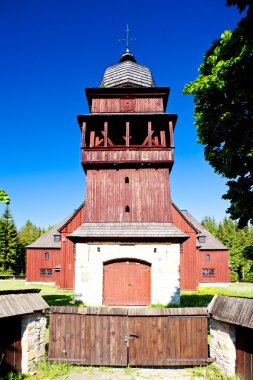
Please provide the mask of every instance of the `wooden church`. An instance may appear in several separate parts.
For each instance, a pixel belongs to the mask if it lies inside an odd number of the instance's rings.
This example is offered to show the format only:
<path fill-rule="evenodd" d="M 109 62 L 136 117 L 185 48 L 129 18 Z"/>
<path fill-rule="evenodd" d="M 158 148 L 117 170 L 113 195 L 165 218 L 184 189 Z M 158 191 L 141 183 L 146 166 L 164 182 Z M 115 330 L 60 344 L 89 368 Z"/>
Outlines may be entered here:
<path fill-rule="evenodd" d="M 72 215 L 27 247 L 27 282 L 39 281 L 54 282 L 62 288 L 74 288 L 76 298 L 89 305 L 147 305 L 151 303 L 180 303 L 180 289 L 196 289 L 200 282 L 230 282 L 230 274 L 228 249 L 218 241 L 185 211 L 181 211 L 171 202 L 170 189 L 170 174 L 174 161 L 174 145 L 173 134 L 178 115 L 165 113 L 170 89 L 166 87 L 157 87 L 148 68 L 137 63 L 135 58 L 128 48 L 117 64 L 107 67 L 99 88 L 86 88 L 86 94 L 91 114 L 77 116 L 82 135 L 82 165 L 86 175 L 86 189 L 85 204 L 81 205 Z"/>

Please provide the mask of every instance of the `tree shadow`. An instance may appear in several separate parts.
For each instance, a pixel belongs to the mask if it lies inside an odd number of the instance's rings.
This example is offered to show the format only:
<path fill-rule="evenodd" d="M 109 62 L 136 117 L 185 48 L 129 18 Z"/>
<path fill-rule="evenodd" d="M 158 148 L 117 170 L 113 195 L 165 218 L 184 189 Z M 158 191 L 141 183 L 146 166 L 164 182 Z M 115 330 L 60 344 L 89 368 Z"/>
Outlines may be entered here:
<path fill-rule="evenodd" d="M 75 306 L 75 301 L 74 303 L 73 295 L 55 294 L 55 295 L 50 294 L 50 295 L 45 294 L 45 295 L 42 296 L 44 300 L 48 303 L 49 306 Z"/>
<path fill-rule="evenodd" d="M 207 307 L 208 305 L 211 301 L 213 297 L 213 295 L 211 294 L 196 294 L 188 293 L 190 294 L 185 294 L 181 295 L 180 300 L 180 306 L 183 307 Z"/>

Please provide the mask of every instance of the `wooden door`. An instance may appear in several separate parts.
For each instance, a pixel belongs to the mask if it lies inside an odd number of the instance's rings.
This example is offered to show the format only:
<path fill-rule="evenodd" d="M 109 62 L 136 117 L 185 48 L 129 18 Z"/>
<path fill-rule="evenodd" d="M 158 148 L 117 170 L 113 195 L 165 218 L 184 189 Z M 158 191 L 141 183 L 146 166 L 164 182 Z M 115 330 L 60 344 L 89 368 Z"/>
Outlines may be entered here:
<path fill-rule="evenodd" d="M 236 326 L 236 374 L 239 375 L 240 379 L 245 380 L 252 380 L 253 378 L 253 329 L 248 328 L 240 326 Z"/>
<path fill-rule="evenodd" d="M 131 306 L 144 306 L 149 304 L 151 299 L 151 268 L 150 264 L 144 263 L 139 261 L 124 260 L 120 261 L 116 261 L 104 264 L 104 297 L 103 301 L 104 305 Z"/>

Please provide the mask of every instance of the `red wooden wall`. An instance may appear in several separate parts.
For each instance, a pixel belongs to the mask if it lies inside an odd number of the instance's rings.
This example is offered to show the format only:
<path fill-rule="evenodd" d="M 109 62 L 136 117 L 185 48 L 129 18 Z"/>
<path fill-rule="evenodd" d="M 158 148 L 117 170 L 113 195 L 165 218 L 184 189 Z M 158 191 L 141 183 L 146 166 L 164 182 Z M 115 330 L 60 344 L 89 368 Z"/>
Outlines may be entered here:
<path fill-rule="evenodd" d="M 76 229 L 83 223 L 84 219 L 84 204 L 77 212 L 71 220 L 60 230 L 61 234 L 61 246 L 62 264 L 62 268 L 60 273 L 59 286 L 64 289 L 74 289 L 74 281 L 75 259 L 74 244 L 66 236 L 68 235 Z"/>
<path fill-rule="evenodd" d="M 98 98 L 92 99 L 92 104 L 91 111 L 92 113 L 105 112 L 112 113 L 117 112 L 121 113 L 122 112 L 164 112 L 163 101 L 161 97 L 139 98 L 138 97 L 132 98 L 126 97 L 128 98 L 123 98 L 117 97 L 119 98 Z"/>
<path fill-rule="evenodd" d="M 169 180 L 169 169 L 164 169 L 106 169 L 102 170 L 91 170 L 87 171 L 86 188 L 86 201 L 85 222 L 117 222 L 121 221 L 164 222 L 171 222 L 171 206 Z M 128 205 L 130 212 L 125 212 Z M 125 183 L 127 177 L 130 183 Z"/>
<path fill-rule="evenodd" d="M 61 233 L 61 248 L 31 248 L 27 249 L 27 269 L 26 282 L 55 282 L 56 285 L 64 289 L 74 289 L 74 267 L 75 259 L 74 244 L 66 237 L 82 224 L 84 219 L 84 205 L 82 205 L 68 222 L 64 225 L 60 231 Z M 52 269 L 52 275 L 41 276 L 40 270 L 43 269 Z M 60 265 L 60 271 L 55 271 L 53 268 Z M 49 259 L 44 258 L 47 251 L 49 254 Z"/>
<path fill-rule="evenodd" d="M 230 282 L 230 270 L 229 265 L 228 250 L 202 250 L 198 252 L 198 269 L 199 267 L 198 274 L 199 274 L 198 279 L 199 282 Z M 203 268 L 214 268 L 214 276 L 203 276 L 202 271 Z M 209 255 L 211 261 L 206 261 L 206 255 Z"/>
<path fill-rule="evenodd" d="M 182 290 L 195 290 L 198 285 L 198 276 L 197 271 L 198 271 L 196 251 L 196 231 L 184 218 L 174 205 L 172 205 L 172 219 L 174 224 L 180 229 L 184 232 L 189 235 L 189 239 L 184 242 L 182 246 L 180 257 L 180 286 Z"/>
<path fill-rule="evenodd" d="M 57 282 L 57 277 L 58 273 L 53 270 L 54 267 L 61 264 L 61 252 L 59 248 L 54 249 L 42 248 L 28 248 L 27 251 L 27 266 L 26 281 L 31 282 Z M 52 276 L 41 276 L 40 271 L 42 268 L 47 269 L 52 269 Z M 49 254 L 49 258 L 47 261 L 45 258 L 45 254 L 47 251 Z"/>

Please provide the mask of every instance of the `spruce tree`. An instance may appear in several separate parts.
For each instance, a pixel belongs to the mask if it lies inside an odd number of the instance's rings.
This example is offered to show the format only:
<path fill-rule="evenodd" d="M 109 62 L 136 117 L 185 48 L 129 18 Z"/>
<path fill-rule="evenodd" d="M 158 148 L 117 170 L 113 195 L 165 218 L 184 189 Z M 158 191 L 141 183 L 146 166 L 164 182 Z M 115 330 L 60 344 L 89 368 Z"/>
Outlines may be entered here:
<path fill-rule="evenodd" d="M 16 227 L 9 208 L 7 205 L 6 208 L 0 220 L 0 273 L 7 274 L 19 274 L 20 259 L 19 255 L 20 251 L 20 247 L 18 235 Z"/>

